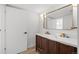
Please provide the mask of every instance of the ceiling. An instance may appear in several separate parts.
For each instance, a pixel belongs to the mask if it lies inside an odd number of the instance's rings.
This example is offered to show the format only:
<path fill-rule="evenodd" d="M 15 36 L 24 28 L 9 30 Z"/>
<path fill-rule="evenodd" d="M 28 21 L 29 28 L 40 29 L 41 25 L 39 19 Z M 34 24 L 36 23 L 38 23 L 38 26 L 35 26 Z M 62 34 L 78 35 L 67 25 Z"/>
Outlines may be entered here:
<path fill-rule="evenodd" d="M 13 6 L 19 7 L 24 9 L 27 10 L 38 13 L 41 13 L 49 10 L 50 9 L 51 10 L 52 8 L 52 10 L 59 7 L 66 5 L 64 4 L 10 4 Z"/>

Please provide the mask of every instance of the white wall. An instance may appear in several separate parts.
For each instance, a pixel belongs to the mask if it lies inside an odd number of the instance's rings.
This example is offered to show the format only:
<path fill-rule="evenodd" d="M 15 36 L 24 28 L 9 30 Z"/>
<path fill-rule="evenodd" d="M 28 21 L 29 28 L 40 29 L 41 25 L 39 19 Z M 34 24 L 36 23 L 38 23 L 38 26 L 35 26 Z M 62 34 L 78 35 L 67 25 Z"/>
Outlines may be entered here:
<path fill-rule="evenodd" d="M 28 22 L 27 27 L 27 38 L 28 38 L 27 42 L 27 46 L 28 48 L 36 46 L 35 45 L 35 39 L 36 41 L 35 36 L 36 34 L 39 30 L 39 15 L 30 11 L 28 11 L 26 10 L 27 15 L 26 16 L 26 20 L 28 20 L 27 24 Z"/>

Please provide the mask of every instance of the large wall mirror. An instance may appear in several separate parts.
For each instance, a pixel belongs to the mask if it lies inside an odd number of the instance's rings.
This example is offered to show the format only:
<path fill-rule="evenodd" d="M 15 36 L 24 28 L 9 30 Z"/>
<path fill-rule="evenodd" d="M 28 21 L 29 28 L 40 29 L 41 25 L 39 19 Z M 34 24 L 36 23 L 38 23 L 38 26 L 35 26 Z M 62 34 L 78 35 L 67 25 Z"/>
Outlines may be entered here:
<path fill-rule="evenodd" d="M 73 21 L 73 7 L 70 3 L 70 5 L 65 5 L 67 6 L 62 7 L 50 12 L 46 13 L 46 18 L 43 18 L 47 21 L 45 22 L 47 23 L 43 24 L 47 26 L 45 28 L 52 30 L 53 29 L 72 29 L 73 24 L 72 19 Z"/>

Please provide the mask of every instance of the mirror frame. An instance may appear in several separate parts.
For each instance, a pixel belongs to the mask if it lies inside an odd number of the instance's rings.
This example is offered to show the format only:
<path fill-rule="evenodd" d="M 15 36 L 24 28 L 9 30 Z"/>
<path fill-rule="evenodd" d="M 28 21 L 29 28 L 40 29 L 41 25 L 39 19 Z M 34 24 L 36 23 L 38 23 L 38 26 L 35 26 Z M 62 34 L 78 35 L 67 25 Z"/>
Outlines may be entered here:
<path fill-rule="evenodd" d="M 53 11 L 47 12 L 45 14 L 43 14 L 43 19 L 45 20 L 43 21 L 43 28 L 48 29 L 48 30 L 71 30 L 77 28 L 77 27 L 73 27 L 73 19 L 72 19 L 72 26 L 71 29 L 49 29 L 47 28 L 47 17 L 46 16 L 47 16 L 47 14 L 49 14 L 58 10 L 60 10 L 62 9 L 69 6 L 72 6 L 72 9 L 73 9 L 73 5 L 72 4 L 68 4 L 68 5 L 62 7 L 52 11 Z M 73 13 L 72 14 L 73 14 Z M 73 15 L 72 15 L 73 16 Z"/>

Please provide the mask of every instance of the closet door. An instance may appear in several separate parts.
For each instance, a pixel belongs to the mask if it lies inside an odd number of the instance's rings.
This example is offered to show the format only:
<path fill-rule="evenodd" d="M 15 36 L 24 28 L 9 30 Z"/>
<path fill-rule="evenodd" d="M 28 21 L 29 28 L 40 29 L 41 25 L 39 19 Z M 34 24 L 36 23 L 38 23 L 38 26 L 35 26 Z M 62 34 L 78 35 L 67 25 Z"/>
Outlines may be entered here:
<path fill-rule="evenodd" d="M 3 54 L 4 52 L 4 44 L 5 46 L 4 41 L 4 8 L 5 10 L 4 5 L 0 4 L 0 54 Z"/>
<path fill-rule="evenodd" d="M 24 10 L 18 9 L 15 7 L 6 7 L 6 53 L 8 54 L 12 54 L 19 53 L 27 49 L 27 23 L 26 14 Z"/>
<path fill-rule="evenodd" d="M 1 20 L 2 12 L 1 14 L 2 9 L 0 5 L 0 55 L 2 52 L 2 48 L 1 44 L 2 46 L 1 42 L 2 44 L 1 39 L 1 32 L 2 28 L 1 24 Z"/>

